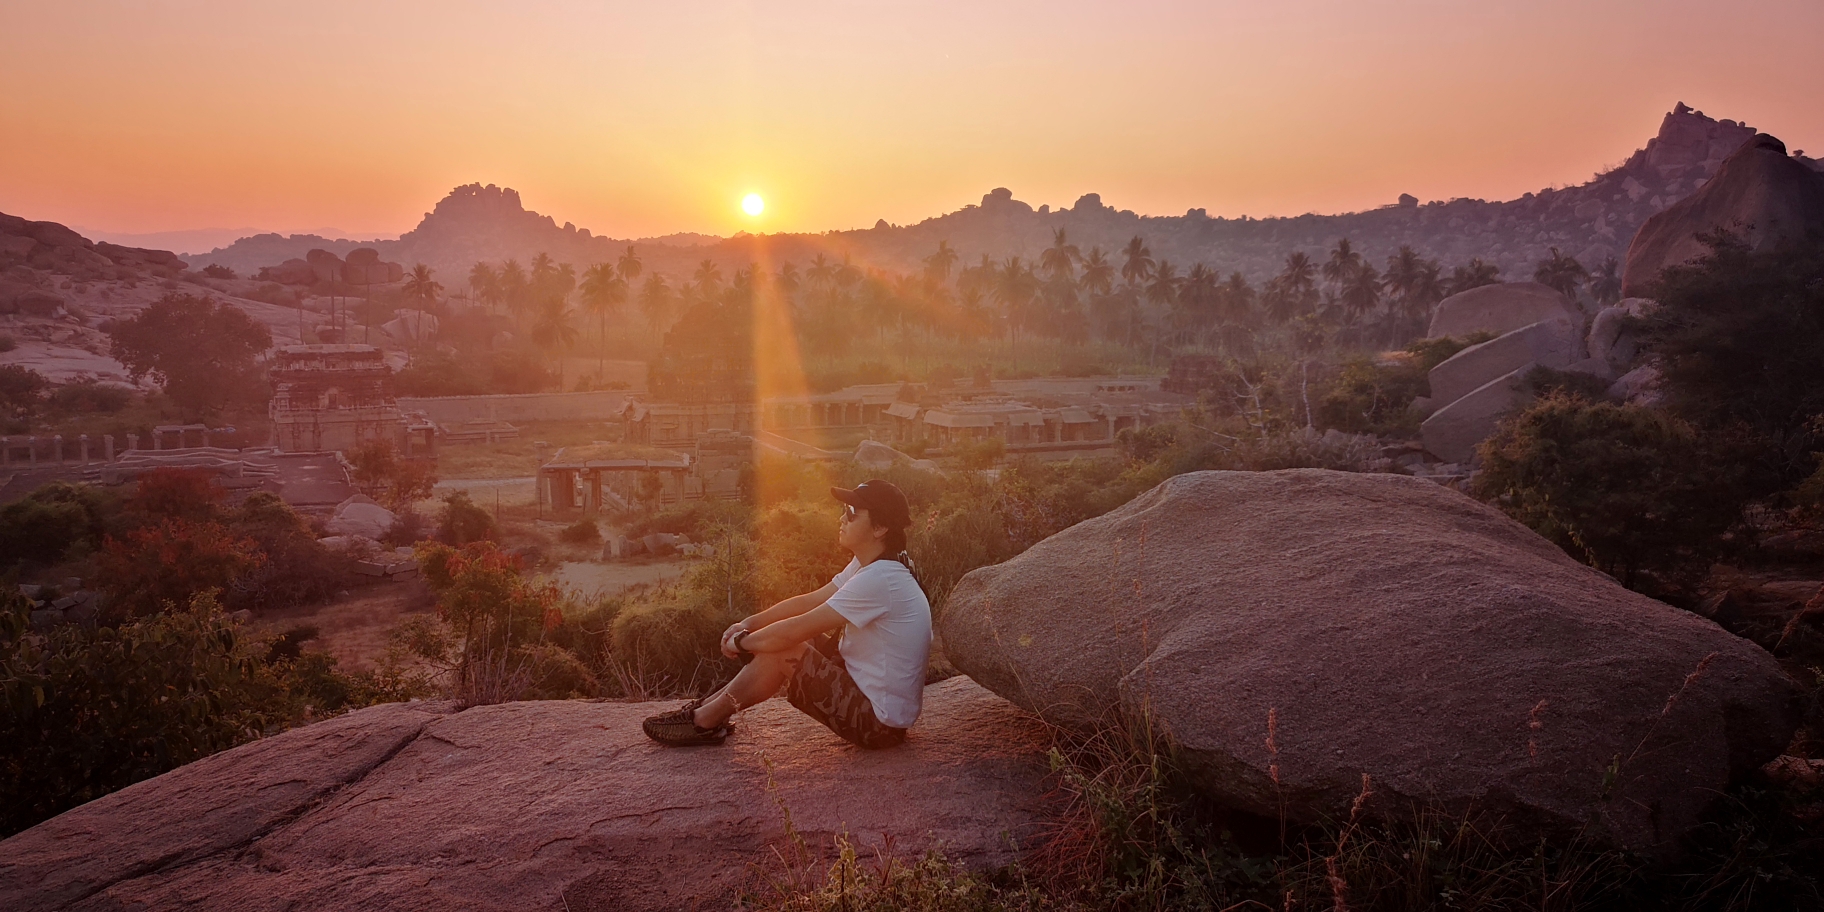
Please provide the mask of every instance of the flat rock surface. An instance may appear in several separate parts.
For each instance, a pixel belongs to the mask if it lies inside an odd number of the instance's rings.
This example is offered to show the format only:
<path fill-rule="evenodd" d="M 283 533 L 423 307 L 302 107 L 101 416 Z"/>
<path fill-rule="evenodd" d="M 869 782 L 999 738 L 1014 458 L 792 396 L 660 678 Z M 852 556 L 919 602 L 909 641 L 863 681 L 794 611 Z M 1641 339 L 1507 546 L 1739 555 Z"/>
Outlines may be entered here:
<path fill-rule="evenodd" d="M 923 715 L 905 746 L 861 752 L 778 699 L 744 713 L 726 746 L 671 750 L 644 739 L 640 719 L 676 705 L 556 701 L 503 704 L 459 711 L 442 704 L 390 704 L 348 714 L 216 755 L 90 803 L 0 843 L 0 907 L 10 911 L 135 909 L 644 910 L 727 907 L 738 892 L 755 884 L 754 866 L 794 855 L 785 816 L 811 848 L 825 851 L 839 833 L 860 845 L 913 854 L 939 846 L 964 865 L 1005 864 L 1036 837 L 1045 785 L 1045 734 L 1032 718 L 963 677 L 930 686 Z"/>
<path fill-rule="evenodd" d="M 1403 817 L 1428 804 L 1452 814 L 1492 811 L 1523 831 L 1579 832 L 1654 853 L 1672 846 L 1730 781 L 1778 755 L 1796 728 L 1795 686 L 1766 652 L 1702 618 L 1625 589 L 1487 505 L 1419 478 L 1303 469 L 1272 472 L 1200 472 L 1175 477 L 1109 514 L 1075 525 L 1002 564 L 974 570 L 958 583 L 938 623 L 951 662 L 982 684 L 1065 725 L 1090 726 L 1118 712 L 1130 720 L 1146 715 L 1172 740 L 1203 790 L 1231 807 L 1306 821 L 1346 816 L 1367 775 L 1373 786 L 1370 813 Z"/>

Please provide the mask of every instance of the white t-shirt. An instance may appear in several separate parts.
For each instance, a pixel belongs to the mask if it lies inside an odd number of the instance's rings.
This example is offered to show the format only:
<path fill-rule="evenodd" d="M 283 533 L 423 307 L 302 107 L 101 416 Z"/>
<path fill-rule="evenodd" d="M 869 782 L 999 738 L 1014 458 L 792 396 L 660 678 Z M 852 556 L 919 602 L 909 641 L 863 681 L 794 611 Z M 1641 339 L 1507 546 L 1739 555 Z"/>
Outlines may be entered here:
<path fill-rule="evenodd" d="M 877 719 L 888 727 L 909 728 L 920 714 L 932 632 L 931 614 L 927 599 L 908 569 L 897 561 L 882 558 L 862 568 L 855 558 L 830 581 L 839 588 L 826 603 L 847 621 L 838 647 L 851 677 L 869 699 Z"/>

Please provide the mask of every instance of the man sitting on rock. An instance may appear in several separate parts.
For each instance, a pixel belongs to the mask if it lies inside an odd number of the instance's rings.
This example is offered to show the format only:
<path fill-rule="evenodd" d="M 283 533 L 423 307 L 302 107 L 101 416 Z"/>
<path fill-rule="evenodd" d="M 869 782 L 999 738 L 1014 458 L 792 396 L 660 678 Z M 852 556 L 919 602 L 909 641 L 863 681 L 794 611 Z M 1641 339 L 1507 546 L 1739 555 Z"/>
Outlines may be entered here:
<path fill-rule="evenodd" d="M 644 733 L 660 743 L 679 746 L 721 744 L 734 729 L 729 720 L 735 713 L 775 696 L 783 686 L 789 702 L 848 741 L 865 748 L 896 746 L 919 715 L 932 632 L 930 609 L 920 585 L 911 574 L 905 552 L 910 509 L 902 492 L 889 482 L 871 479 L 853 489 L 831 488 L 832 495 L 845 504 L 837 541 L 855 556 L 828 584 L 813 592 L 792 597 L 732 625 L 721 638 L 722 653 L 747 663 L 731 682 L 712 695 L 644 721 Z"/>

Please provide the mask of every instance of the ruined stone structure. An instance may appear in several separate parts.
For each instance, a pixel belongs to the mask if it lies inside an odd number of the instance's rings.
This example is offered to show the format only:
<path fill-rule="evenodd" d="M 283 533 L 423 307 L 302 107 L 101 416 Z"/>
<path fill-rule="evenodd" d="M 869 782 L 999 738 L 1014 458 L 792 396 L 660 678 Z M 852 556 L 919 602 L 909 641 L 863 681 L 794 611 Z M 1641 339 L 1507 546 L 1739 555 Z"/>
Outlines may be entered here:
<path fill-rule="evenodd" d="M 392 369 L 385 364 L 380 348 L 356 344 L 312 344 L 280 348 L 271 375 L 276 390 L 270 405 L 275 447 L 282 452 L 350 451 L 369 440 L 389 440 L 405 456 L 433 454 L 436 426 L 424 418 L 403 414 L 392 392 Z"/>

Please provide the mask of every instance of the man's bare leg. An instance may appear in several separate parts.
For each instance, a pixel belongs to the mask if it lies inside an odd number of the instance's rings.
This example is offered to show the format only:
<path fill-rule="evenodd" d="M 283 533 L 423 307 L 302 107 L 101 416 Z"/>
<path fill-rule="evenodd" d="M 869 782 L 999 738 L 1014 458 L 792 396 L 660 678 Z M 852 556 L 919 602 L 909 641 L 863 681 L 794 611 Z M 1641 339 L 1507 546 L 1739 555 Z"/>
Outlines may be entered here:
<path fill-rule="evenodd" d="M 726 685 L 701 703 L 693 715 L 693 724 L 704 729 L 715 728 L 738 711 L 758 704 L 777 695 L 802 661 L 805 644 L 799 644 L 784 651 L 755 653 L 754 658 Z"/>

